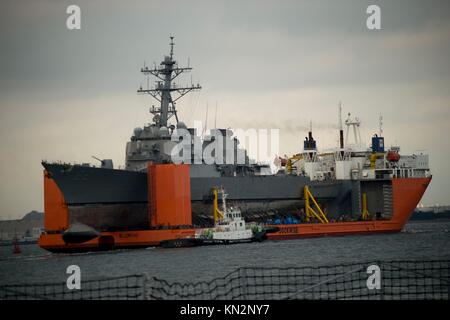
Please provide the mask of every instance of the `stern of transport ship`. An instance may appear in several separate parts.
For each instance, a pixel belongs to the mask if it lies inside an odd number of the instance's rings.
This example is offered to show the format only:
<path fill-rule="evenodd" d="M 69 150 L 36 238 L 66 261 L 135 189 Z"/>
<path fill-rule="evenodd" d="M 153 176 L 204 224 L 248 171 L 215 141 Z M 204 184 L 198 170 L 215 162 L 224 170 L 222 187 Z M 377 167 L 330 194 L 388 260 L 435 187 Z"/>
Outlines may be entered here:
<path fill-rule="evenodd" d="M 39 239 L 39 246 L 49 251 L 56 252 L 75 252 L 105 250 L 109 250 L 121 248 L 133 248 L 153 246 L 158 246 L 161 241 L 195 236 L 195 231 L 192 227 L 192 218 L 190 196 L 190 184 L 189 167 L 185 165 L 153 165 L 149 164 L 148 191 L 149 189 L 147 210 L 136 210 L 132 212 L 123 209 L 119 215 L 107 211 L 111 207 L 106 205 L 98 215 L 91 205 L 78 205 L 77 211 L 71 210 L 71 205 L 67 205 L 63 194 L 58 186 L 48 173 L 44 170 L 44 223 L 45 231 Z M 97 229 L 100 233 L 99 237 L 80 243 L 66 243 L 63 239 L 63 235 L 73 223 L 81 223 Z M 126 221 L 122 228 L 118 228 L 121 221 Z M 122 207 L 127 207 L 127 204 L 118 204 Z M 136 221 L 140 223 L 130 225 Z"/>
<path fill-rule="evenodd" d="M 380 219 L 375 215 L 369 220 L 365 221 L 361 220 L 357 221 L 331 221 L 327 223 L 316 222 L 312 223 L 288 224 L 271 225 L 271 227 L 277 227 L 278 231 L 267 235 L 269 239 L 276 240 L 280 240 L 293 239 L 305 237 L 336 236 L 360 234 L 371 234 L 400 232 L 411 216 L 420 201 L 432 179 L 432 176 L 421 178 L 394 178 L 385 182 L 371 185 L 368 181 L 358 184 L 358 190 L 353 190 L 354 194 L 368 194 L 372 199 L 365 204 L 370 210 L 376 207 L 384 209 Z M 356 214 L 360 216 L 363 210 L 360 199 L 356 203 Z M 348 215 L 355 217 L 355 210 Z"/>

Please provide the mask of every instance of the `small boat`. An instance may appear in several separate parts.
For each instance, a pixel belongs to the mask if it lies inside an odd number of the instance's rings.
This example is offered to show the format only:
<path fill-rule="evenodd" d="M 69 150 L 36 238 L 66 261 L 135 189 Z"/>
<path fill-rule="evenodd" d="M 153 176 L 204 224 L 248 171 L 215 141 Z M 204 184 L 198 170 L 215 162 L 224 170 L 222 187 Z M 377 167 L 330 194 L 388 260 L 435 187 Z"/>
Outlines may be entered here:
<path fill-rule="evenodd" d="M 205 245 L 213 245 L 239 243 L 250 242 L 256 241 L 260 242 L 266 239 L 266 233 L 270 232 L 266 227 L 255 223 L 246 223 L 241 214 L 241 211 L 237 208 L 230 207 L 230 209 L 227 208 L 226 199 L 227 195 L 223 189 L 213 188 L 214 201 L 213 210 L 215 225 L 211 228 L 207 228 L 197 229 L 194 237 L 181 238 L 165 240 L 160 242 L 161 248 L 170 248 L 191 247 Z M 219 209 L 218 202 L 218 194 L 221 193 L 222 205 L 222 210 Z M 277 228 L 271 232 L 277 232 Z"/>
<path fill-rule="evenodd" d="M 265 231 L 262 226 L 255 224 L 247 224 L 242 217 L 241 212 L 238 208 L 227 208 L 226 200 L 227 196 L 223 188 L 213 188 L 214 201 L 213 210 L 215 224 L 213 228 L 200 229 L 196 234 L 196 238 L 202 241 L 202 244 L 222 244 L 258 241 L 262 241 L 265 237 Z M 220 193 L 222 201 L 222 210 L 219 210 L 218 201 L 218 194 Z"/>

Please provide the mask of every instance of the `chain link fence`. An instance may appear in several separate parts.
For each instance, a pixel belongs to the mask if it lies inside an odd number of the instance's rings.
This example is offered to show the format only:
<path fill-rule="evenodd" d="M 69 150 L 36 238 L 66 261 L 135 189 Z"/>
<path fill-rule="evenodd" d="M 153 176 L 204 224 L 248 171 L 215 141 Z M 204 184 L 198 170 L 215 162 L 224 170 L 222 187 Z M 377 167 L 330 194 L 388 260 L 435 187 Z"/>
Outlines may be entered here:
<path fill-rule="evenodd" d="M 0 299 L 17 300 L 111 300 L 115 300 L 142 299 L 145 295 L 144 291 L 146 287 L 145 280 L 145 275 L 132 275 L 128 276 L 89 280 L 82 280 L 80 290 L 68 290 L 66 282 L 60 283 L 44 283 L 26 284 L 8 285 L 0 286 Z"/>
<path fill-rule="evenodd" d="M 212 280 L 189 283 L 171 282 L 144 274 L 112 278 L 91 280 L 82 280 L 81 290 L 69 290 L 65 283 L 49 283 L 0 286 L 0 299 L 71 299 L 118 300 L 122 299 L 177 300 L 240 300 L 255 299 L 274 300 L 297 299 L 332 300 L 351 299 L 390 300 L 429 299 L 450 299 L 450 260 L 434 260 L 432 261 L 378 261 L 337 265 L 332 266 L 279 268 L 249 267 L 240 268 L 224 276 Z M 369 289 L 368 285 L 377 275 L 368 271 L 368 267 L 374 265 L 380 267 L 379 288 Z"/>

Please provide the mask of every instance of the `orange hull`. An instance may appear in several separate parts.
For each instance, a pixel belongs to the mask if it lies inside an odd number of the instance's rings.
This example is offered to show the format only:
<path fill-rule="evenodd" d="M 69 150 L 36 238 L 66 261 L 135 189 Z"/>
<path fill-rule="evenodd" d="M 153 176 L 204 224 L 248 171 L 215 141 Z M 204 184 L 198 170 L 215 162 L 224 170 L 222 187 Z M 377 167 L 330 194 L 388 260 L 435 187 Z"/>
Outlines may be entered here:
<path fill-rule="evenodd" d="M 68 244 L 63 241 L 61 232 L 67 228 L 68 223 L 67 208 L 62 195 L 53 180 L 44 175 L 46 216 L 49 213 L 49 224 L 45 227 L 50 227 L 57 232 L 43 234 L 39 240 L 39 245 L 44 249 L 55 252 L 67 252 L 105 250 L 121 248 L 132 248 L 154 246 L 159 245 L 161 241 L 195 236 L 195 229 L 182 229 L 170 228 L 135 231 L 102 232 L 100 237 L 80 244 Z M 358 234 L 366 234 L 399 232 L 406 223 L 422 197 L 432 178 L 407 178 L 405 179 L 393 179 L 392 183 L 393 197 L 393 216 L 391 220 L 328 223 L 329 224 L 304 224 L 274 225 L 281 230 L 267 235 L 269 240 L 282 240 L 306 237 L 331 236 Z"/>
<path fill-rule="evenodd" d="M 392 180 L 393 200 L 393 216 L 391 220 L 368 221 L 348 222 L 339 222 L 324 224 L 315 223 L 313 224 L 300 224 L 278 225 L 273 225 L 273 227 L 278 227 L 279 231 L 267 235 L 268 239 L 275 240 L 282 240 L 306 237 L 331 236 L 358 234 L 393 233 L 401 231 L 413 212 L 423 195 L 432 179 L 430 178 L 396 178 Z"/>
<path fill-rule="evenodd" d="M 54 252 L 75 252 L 84 251 L 107 250 L 125 248 L 133 248 L 155 246 L 159 245 L 161 241 L 181 238 L 192 237 L 196 234 L 194 229 L 166 229 L 164 230 L 152 230 L 130 231 L 108 232 L 102 232 L 100 237 L 94 239 L 83 243 L 75 244 L 68 244 L 63 241 L 62 234 L 43 234 L 39 240 L 39 246 L 47 250 Z"/>
<path fill-rule="evenodd" d="M 161 165 L 149 165 L 149 180 L 151 184 L 149 199 L 151 199 L 149 213 L 151 223 L 147 230 L 133 231 L 126 231 L 102 232 L 99 237 L 83 243 L 66 243 L 62 237 L 62 233 L 69 228 L 69 211 L 63 195 L 53 179 L 44 170 L 44 191 L 45 225 L 46 233 L 41 236 L 38 243 L 40 247 L 53 252 L 70 252 L 83 251 L 106 250 L 122 248 L 157 246 L 162 241 L 195 236 L 195 229 L 185 227 L 191 225 L 191 213 L 189 167 L 185 165 L 175 165 L 171 164 Z M 184 229 L 178 226 L 185 226 Z"/>

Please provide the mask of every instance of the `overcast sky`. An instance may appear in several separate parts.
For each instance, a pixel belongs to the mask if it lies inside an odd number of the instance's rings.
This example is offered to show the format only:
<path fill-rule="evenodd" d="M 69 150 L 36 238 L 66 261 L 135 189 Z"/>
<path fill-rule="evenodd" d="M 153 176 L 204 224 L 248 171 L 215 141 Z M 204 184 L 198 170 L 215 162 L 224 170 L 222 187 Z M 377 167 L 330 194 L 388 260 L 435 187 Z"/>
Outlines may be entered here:
<path fill-rule="evenodd" d="M 153 103 L 150 98 L 136 94 L 136 89 L 147 82 L 138 71 L 144 63 L 159 62 L 169 49 L 169 35 L 175 35 L 175 56 L 182 65 L 190 59 L 193 81 L 202 85 L 202 92 L 190 94 L 178 103 L 179 116 L 190 126 L 194 120 L 204 120 L 207 103 L 212 111 L 218 102 L 217 126 L 222 127 L 259 128 L 281 128 L 281 154 L 299 153 L 308 122 L 312 119 L 319 148 L 334 147 L 336 142 L 337 104 L 342 100 L 344 113 L 351 112 L 362 120 L 362 135 L 367 141 L 378 128 L 378 114 L 383 114 L 386 145 L 400 145 L 403 153 L 428 151 L 434 179 L 422 201 L 426 204 L 450 204 L 450 61 L 450 1 L 266 1 L 49 1 L 2 0 L 0 7 L 0 219 L 18 218 L 30 210 L 43 210 L 42 159 L 72 162 L 92 162 L 91 155 L 114 160 L 115 165 L 124 165 L 125 145 L 134 128 L 150 121 L 148 108 Z M 81 6 L 81 30 L 68 30 L 66 9 L 71 3 Z M 381 30 L 368 30 L 366 9 L 370 3 L 381 7 Z M 215 122 L 211 110 L 209 123 Z"/>

